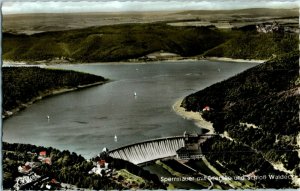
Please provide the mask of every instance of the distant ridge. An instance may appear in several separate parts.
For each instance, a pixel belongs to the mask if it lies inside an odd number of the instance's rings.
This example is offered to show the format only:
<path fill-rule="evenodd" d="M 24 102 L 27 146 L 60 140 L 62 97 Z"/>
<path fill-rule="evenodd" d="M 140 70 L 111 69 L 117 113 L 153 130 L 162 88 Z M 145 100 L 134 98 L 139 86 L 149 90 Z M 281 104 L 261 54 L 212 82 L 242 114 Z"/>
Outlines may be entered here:
<path fill-rule="evenodd" d="M 195 10 L 183 11 L 175 13 L 173 14 L 195 14 L 200 15 L 213 14 L 211 13 L 218 14 L 242 14 L 254 15 L 258 16 L 259 15 L 270 16 L 274 16 L 278 15 L 285 16 L 287 15 L 292 16 L 299 16 L 299 12 L 298 8 L 284 8 L 280 9 L 270 8 L 249 8 L 245 9 L 241 9 L 225 10 Z"/>

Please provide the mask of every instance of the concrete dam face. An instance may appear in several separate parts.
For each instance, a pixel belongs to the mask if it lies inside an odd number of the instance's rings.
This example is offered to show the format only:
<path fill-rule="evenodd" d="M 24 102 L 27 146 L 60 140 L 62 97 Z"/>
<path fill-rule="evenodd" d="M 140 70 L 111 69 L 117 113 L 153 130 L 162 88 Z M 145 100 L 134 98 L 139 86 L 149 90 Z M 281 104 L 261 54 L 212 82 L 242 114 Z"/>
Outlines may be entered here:
<path fill-rule="evenodd" d="M 135 164 L 139 164 L 158 159 L 163 158 L 169 157 L 176 156 L 176 151 L 181 148 L 185 146 L 185 144 L 184 137 L 180 136 L 176 137 L 170 137 L 158 139 L 155 139 L 130 145 L 126 146 L 113 150 L 109 151 L 109 154 L 111 157 L 118 158 L 129 161 Z"/>

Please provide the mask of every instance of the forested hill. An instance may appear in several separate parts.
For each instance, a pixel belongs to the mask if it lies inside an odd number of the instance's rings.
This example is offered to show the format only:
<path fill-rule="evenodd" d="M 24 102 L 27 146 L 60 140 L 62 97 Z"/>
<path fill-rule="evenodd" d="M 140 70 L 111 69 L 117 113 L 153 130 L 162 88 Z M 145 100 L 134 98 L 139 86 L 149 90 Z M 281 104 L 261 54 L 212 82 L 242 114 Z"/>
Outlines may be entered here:
<path fill-rule="evenodd" d="M 250 59 L 268 59 L 277 55 L 281 55 L 281 54 L 290 52 L 298 49 L 297 36 L 299 35 L 288 33 L 261 33 L 251 32 L 246 30 L 239 35 L 237 35 L 224 43 L 209 50 L 202 54 L 207 57 L 222 57 Z"/>
<path fill-rule="evenodd" d="M 183 57 L 196 56 L 206 56 L 229 57 L 245 59 L 268 59 L 273 56 L 289 52 L 298 48 L 297 43 L 298 39 L 298 35 L 293 33 L 269 33 L 267 34 L 254 31 L 232 30 L 222 30 L 213 26 L 205 27 L 191 27 L 193 26 L 181 27 L 171 26 L 164 23 L 150 23 L 146 24 L 124 24 L 108 26 L 96 27 L 64 31 L 46 32 L 30 35 L 3 33 L 3 59 L 17 61 L 39 61 L 48 62 L 52 61 L 61 62 L 85 62 L 122 61 L 130 59 L 137 59 L 157 51 L 162 51 L 174 53 Z"/>
<path fill-rule="evenodd" d="M 156 51 L 164 50 L 168 52 L 172 52 L 184 56 L 190 56 L 199 54 L 216 46 L 224 42 L 228 38 L 219 31 L 210 29 L 206 27 L 174 27 L 163 24 L 123 24 L 119 25 L 96 27 L 64 31 L 48 32 L 30 35 L 18 35 L 7 33 L 3 33 L 3 58 L 9 60 L 25 60 L 32 61 L 58 59 L 62 58 L 71 61 L 84 62 L 107 61 L 117 61 L 140 57 Z"/>
<path fill-rule="evenodd" d="M 5 116 L 9 115 L 9 111 L 21 109 L 26 107 L 28 102 L 35 102 L 37 97 L 43 97 L 47 96 L 52 95 L 54 91 L 59 90 L 63 88 L 78 88 L 78 87 L 95 83 L 103 83 L 108 80 L 102 77 L 90 74 L 72 71 L 64 70 L 47 69 L 43 68 L 35 67 L 2 67 L 2 79 L 3 85 L 2 89 L 3 95 L 3 99 L 2 104 L 4 117 Z"/>
<path fill-rule="evenodd" d="M 278 57 L 248 70 L 229 79 L 214 85 L 188 96 L 183 100 L 182 104 L 187 110 L 200 111 L 207 105 L 214 109 L 203 113 L 204 118 L 212 122 L 214 127 L 218 133 L 222 133 L 226 131 L 230 137 L 257 152 L 263 154 L 264 159 L 273 162 L 279 162 L 283 163 L 285 168 L 289 170 L 295 169 L 298 174 L 300 170 L 297 144 L 296 136 L 300 133 L 299 116 L 299 87 L 300 83 L 299 72 L 299 53 L 296 51 Z M 239 155 L 239 163 L 235 160 L 226 161 L 228 165 L 250 166 L 242 161 L 241 153 L 231 153 L 230 156 Z M 212 143 L 214 149 L 220 148 L 222 150 L 227 147 L 222 146 L 222 140 L 218 140 Z M 220 158 L 214 158 L 214 160 L 225 160 Z"/>

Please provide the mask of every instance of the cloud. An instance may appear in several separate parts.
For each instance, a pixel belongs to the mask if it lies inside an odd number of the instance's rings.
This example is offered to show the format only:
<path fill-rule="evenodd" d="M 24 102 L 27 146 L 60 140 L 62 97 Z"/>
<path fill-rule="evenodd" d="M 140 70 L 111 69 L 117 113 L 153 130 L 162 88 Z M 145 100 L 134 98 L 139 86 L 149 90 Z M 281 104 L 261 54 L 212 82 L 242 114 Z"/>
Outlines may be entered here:
<path fill-rule="evenodd" d="M 33 13 L 44 13 L 77 12 L 110 12 L 133 11 L 162 11 L 185 10 L 205 10 L 228 9 L 234 9 L 255 8 L 259 7 L 274 8 L 286 8 L 299 7 L 299 1 L 279 1 L 269 0 L 265 1 L 251 0 L 246 1 L 238 0 L 220 0 L 202 1 L 172 0 L 168 1 L 160 0 L 158 1 L 152 0 L 150 1 L 82 1 L 73 2 L 67 1 L 56 1 L 37 2 L 39 1 L 31 2 L 3 2 L 2 9 L 3 14 Z"/>

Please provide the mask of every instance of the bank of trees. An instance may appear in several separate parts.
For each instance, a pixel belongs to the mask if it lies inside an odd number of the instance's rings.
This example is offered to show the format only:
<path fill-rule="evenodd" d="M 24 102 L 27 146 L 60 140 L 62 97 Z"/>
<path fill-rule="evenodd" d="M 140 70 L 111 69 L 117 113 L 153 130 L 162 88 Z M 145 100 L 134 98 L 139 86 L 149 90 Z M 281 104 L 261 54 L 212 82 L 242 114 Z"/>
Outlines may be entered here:
<path fill-rule="evenodd" d="M 197 92 L 185 98 L 182 104 L 186 109 L 201 112 L 203 108 L 208 105 L 214 109 L 208 112 L 203 112 L 203 117 L 212 122 L 214 127 L 218 133 L 228 132 L 229 136 L 240 142 L 244 143 L 254 149 L 263 154 L 266 159 L 270 161 L 283 163 L 286 168 L 290 170 L 296 169 L 299 164 L 299 159 L 297 152 L 296 137 L 300 130 L 299 119 L 299 97 L 297 90 L 299 87 L 299 53 L 296 51 L 280 56 L 265 63 L 261 64 L 238 75 Z M 239 156 L 238 152 L 231 154 Z"/>
<path fill-rule="evenodd" d="M 298 48 L 298 41 L 297 34 L 285 33 L 259 33 L 255 31 L 246 31 L 238 33 L 235 37 L 216 47 L 204 53 L 204 56 L 225 57 L 233 58 L 254 59 L 267 59 L 271 58 L 275 55 L 279 55 L 290 52 Z"/>
<path fill-rule="evenodd" d="M 84 85 L 98 82 L 102 82 L 107 81 L 103 77 L 89 74 L 72 71 L 65 70 L 61 70 L 47 69 L 36 67 L 2 67 L 2 80 L 3 88 L 2 86 L 3 100 L 2 104 L 3 108 L 3 111 L 8 111 L 21 106 L 22 103 L 26 103 L 32 99 L 36 97 L 41 96 L 55 90 L 62 88 L 75 88 L 80 85 Z"/>

